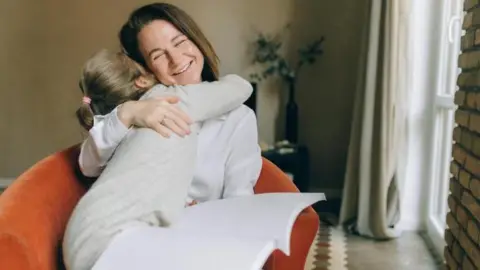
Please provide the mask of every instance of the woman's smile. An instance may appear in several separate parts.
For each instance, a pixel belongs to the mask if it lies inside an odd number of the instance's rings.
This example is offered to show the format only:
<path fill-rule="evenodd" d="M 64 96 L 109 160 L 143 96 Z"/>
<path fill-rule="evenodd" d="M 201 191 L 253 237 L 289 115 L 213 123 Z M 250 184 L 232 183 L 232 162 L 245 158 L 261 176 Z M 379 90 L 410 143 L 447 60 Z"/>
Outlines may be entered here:
<path fill-rule="evenodd" d="M 191 66 L 193 62 L 193 60 L 190 61 L 184 65 L 183 65 L 179 71 L 173 73 L 174 77 L 175 76 L 179 75 L 187 71 Z"/>

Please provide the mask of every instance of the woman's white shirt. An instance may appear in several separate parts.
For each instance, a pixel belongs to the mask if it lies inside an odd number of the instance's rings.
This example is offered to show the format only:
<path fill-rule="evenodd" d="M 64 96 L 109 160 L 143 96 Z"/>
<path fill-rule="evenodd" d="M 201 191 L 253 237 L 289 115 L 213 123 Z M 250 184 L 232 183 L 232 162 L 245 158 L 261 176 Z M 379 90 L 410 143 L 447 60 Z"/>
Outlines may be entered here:
<path fill-rule="evenodd" d="M 236 109 L 217 118 L 210 119 L 203 122 L 198 139 L 197 159 L 194 177 L 188 195 L 188 202 L 195 200 L 199 202 L 217 199 L 253 194 L 253 189 L 259 176 L 262 165 L 261 152 L 258 143 L 258 133 L 256 117 L 253 111 L 244 104 Z M 128 132 L 127 127 L 119 120 L 116 109 L 104 116 L 95 116 L 94 125 L 89 132 L 89 136 L 82 144 L 79 160 L 80 167 L 84 175 L 90 177 L 98 177 L 119 144 Z"/>

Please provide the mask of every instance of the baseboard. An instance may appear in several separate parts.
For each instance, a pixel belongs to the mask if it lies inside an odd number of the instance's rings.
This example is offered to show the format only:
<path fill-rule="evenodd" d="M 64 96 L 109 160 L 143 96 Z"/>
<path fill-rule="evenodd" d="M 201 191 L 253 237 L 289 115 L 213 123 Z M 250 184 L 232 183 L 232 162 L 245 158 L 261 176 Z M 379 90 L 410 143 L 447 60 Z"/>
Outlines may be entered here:
<path fill-rule="evenodd" d="M 6 177 L 0 177 L 0 189 L 6 189 L 14 180 L 14 178 Z"/>
<path fill-rule="evenodd" d="M 314 187 L 310 189 L 311 192 L 315 192 L 324 193 L 326 197 L 327 200 L 334 199 L 341 199 L 343 194 L 343 189 L 327 189 L 315 187 Z"/>

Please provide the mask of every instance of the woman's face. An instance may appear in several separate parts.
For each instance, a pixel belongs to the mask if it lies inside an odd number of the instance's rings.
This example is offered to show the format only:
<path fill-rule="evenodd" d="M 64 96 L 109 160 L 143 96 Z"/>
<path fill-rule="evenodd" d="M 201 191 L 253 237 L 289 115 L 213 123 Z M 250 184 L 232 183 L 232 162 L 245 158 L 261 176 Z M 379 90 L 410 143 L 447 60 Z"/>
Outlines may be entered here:
<path fill-rule="evenodd" d="M 140 51 L 144 58 L 150 70 L 163 85 L 180 85 L 193 84 L 201 82 L 201 75 L 204 63 L 204 58 L 201 52 L 195 44 L 184 35 L 174 26 L 169 22 L 162 20 L 155 20 L 143 28 L 138 35 L 139 47 Z"/>

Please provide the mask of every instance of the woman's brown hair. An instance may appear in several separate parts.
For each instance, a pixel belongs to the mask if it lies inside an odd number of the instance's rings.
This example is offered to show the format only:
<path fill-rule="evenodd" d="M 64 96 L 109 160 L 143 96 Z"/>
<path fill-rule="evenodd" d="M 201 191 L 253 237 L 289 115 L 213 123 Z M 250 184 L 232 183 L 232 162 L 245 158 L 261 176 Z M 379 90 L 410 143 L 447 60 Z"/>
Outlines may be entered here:
<path fill-rule="evenodd" d="M 88 131 L 93 125 L 93 115 L 103 115 L 107 114 L 120 104 L 130 100 L 138 100 L 149 88 L 142 89 L 137 87 L 135 83 L 136 79 L 143 75 L 146 78 L 151 78 L 153 86 L 154 80 L 153 76 L 147 74 L 145 70 L 139 65 L 122 52 L 117 53 L 106 50 L 101 50 L 92 56 L 84 65 L 79 82 L 79 86 L 83 94 L 91 102 L 85 102 L 78 108 L 76 113 L 79 123 Z"/>
<path fill-rule="evenodd" d="M 197 46 L 202 53 L 205 59 L 202 74 L 202 81 L 217 81 L 219 76 L 218 62 L 218 58 L 211 44 L 207 39 L 199 27 L 191 17 L 183 10 L 173 5 L 166 3 L 153 3 L 139 8 L 132 12 L 128 20 L 123 26 L 119 34 L 119 38 L 122 46 L 126 53 L 133 59 L 147 68 L 145 60 L 139 50 L 139 43 L 137 37 L 140 31 L 147 25 L 153 21 L 158 20 L 163 20 L 167 21 L 173 25 Z"/>

